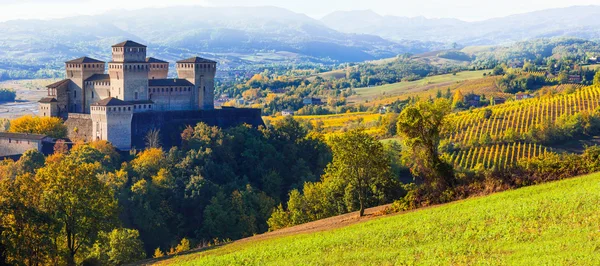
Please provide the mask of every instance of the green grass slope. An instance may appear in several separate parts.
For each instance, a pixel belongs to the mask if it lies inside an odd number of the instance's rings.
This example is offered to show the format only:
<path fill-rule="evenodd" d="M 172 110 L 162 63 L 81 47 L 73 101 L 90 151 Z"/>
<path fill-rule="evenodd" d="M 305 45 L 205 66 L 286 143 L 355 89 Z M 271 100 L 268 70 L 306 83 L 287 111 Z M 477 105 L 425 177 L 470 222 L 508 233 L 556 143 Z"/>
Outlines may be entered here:
<path fill-rule="evenodd" d="M 495 194 L 490 196 L 475 198 L 445 205 L 382 218 L 333 230 L 307 234 L 302 234 L 264 240 L 235 243 L 211 250 L 173 258 L 159 264 L 194 265 L 403 265 L 407 264 L 444 265 L 598 265 L 600 261 L 600 173 L 587 176 Z"/>

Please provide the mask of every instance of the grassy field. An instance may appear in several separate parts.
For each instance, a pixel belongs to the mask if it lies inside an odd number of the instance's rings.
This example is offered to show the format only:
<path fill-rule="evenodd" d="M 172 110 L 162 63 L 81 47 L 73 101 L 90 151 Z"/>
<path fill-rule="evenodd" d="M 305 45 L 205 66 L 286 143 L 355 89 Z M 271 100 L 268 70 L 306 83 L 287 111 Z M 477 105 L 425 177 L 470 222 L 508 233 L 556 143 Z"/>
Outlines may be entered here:
<path fill-rule="evenodd" d="M 374 99 L 381 96 L 388 97 L 411 93 L 424 91 L 436 88 L 444 89 L 454 83 L 463 81 L 483 78 L 483 74 L 489 72 L 489 70 L 483 70 L 479 71 L 469 71 L 459 72 L 455 75 L 452 74 L 440 75 L 429 77 L 420 80 L 409 82 L 402 82 L 380 86 L 354 89 L 357 93 L 357 97 L 352 97 L 351 101 L 359 102 Z"/>
<path fill-rule="evenodd" d="M 294 116 L 294 119 L 311 123 L 315 128 L 320 121 L 323 132 L 330 133 L 339 131 L 345 127 L 358 127 L 362 126 L 371 129 L 380 118 L 382 116 L 378 113 L 358 112 L 353 113 L 347 113 L 327 115 Z M 274 122 L 283 119 L 283 116 L 272 117 L 268 116 L 263 118 L 264 121 Z"/>
<path fill-rule="evenodd" d="M 161 265 L 410 265 L 416 264 L 433 265 L 597 265 L 600 259 L 600 173 L 587 176 L 475 198 L 445 205 L 382 218 L 337 229 L 309 234 L 300 234 L 258 241 L 246 241 L 230 244 L 207 251 L 177 257 L 157 263 Z"/>

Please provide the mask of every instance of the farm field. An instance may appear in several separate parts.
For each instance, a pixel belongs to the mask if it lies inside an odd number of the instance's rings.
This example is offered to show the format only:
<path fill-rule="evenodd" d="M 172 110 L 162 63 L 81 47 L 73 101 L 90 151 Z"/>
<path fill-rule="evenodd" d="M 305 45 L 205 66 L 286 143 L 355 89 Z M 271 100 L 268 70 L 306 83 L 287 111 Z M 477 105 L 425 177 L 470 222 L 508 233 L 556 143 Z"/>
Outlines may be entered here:
<path fill-rule="evenodd" d="M 11 103 L 0 103 L 0 118 L 7 118 L 11 119 L 26 115 L 35 115 L 38 111 L 38 101 L 47 95 L 47 89 L 44 87 L 56 81 L 56 79 L 33 79 L 31 80 L 12 80 L 0 82 L 0 88 L 7 88 L 14 89 L 17 93 L 16 101 Z"/>
<path fill-rule="evenodd" d="M 324 133 L 331 133 L 340 131 L 342 128 L 350 126 L 365 126 L 367 130 L 373 130 L 371 127 L 380 119 L 381 115 L 379 113 L 357 112 L 355 113 L 348 113 L 328 115 L 295 116 L 294 119 L 305 122 L 311 123 L 313 127 L 320 127 Z M 269 122 L 274 122 L 283 119 L 283 116 L 278 116 L 274 117 L 266 116 L 262 119 Z"/>
<path fill-rule="evenodd" d="M 427 77 L 420 80 L 409 82 L 402 82 L 373 87 L 359 88 L 355 89 L 357 96 L 350 97 L 349 101 L 358 103 L 373 100 L 379 97 L 385 97 L 385 98 L 413 93 L 417 93 L 430 90 L 434 93 L 437 91 L 432 89 L 438 88 L 444 91 L 448 87 L 458 82 L 467 80 L 480 79 L 482 78 L 484 73 L 488 73 L 490 70 L 481 70 L 479 71 L 465 71 L 456 73 L 456 75 L 450 74 Z"/>
<path fill-rule="evenodd" d="M 293 234 L 275 237 L 243 240 L 209 250 L 176 257 L 155 263 L 155 265 L 357 265 L 404 265 L 408 264 L 451 265 L 593 265 L 600 261 L 600 193 L 600 173 L 581 177 L 499 193 L 372 220 L 340 228 L 318 232 Z"/>

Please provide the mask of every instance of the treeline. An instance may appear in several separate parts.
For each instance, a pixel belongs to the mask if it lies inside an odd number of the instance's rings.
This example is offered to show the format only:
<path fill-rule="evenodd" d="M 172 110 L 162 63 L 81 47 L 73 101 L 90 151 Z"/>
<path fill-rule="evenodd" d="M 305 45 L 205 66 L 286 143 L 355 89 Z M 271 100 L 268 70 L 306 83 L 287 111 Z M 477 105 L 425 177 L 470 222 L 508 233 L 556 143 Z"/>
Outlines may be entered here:
<path fill-rule="evenodd" d="M 12 89 L 10 89 L 0 88 L 0 102 L 11 102 L 15 101 L 16 97 L 16 91 Z"/>
<path fill-rule="evenodd" d="M 149 256 L 175 252 L 206 244 L 251 236 L 268 230 L 267 221 L 276 205 L 286 201 L 290 190 L 302 187 L 304 183 L 318 180 L 331 158 L 331 150 L 318 135 L 311 134 L 293 120 L 286 120 L 267 129 L 241 126 L 225 130 L 201 124 L 182 132 L 183 141 L 181 147 L 165 151 L 157 147 L 126 155 L 117 153 L 111 145 L 105 142 L 78 144 L 68 153 L 64 145 L 57 145 L 55 154 L 46 158 L 37 152 L 29 151 L 18 162 L 4 161 L 0 167 L 0 209 L 3 219 L 0 225 L 2 232 L 0 240 L 5 262 L 13 264 L 53 265 L 91 263 L 114 265 L 132 261 Z M 131 248 L 123 242 L 132 243 L 141 248 Z M 119 245 L 128 249 L 118 251 Z"/>

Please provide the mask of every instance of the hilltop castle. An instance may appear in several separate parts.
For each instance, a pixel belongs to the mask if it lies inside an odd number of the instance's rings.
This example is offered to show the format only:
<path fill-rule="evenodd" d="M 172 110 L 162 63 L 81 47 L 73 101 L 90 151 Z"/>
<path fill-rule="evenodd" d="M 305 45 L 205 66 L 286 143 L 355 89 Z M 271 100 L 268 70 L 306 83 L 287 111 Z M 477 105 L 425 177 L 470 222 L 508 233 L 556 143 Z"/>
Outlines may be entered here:
<path fill-rule="evenodd" d="M 65 62 L 66 79 L 48 85 L 48 97 L 39 100 L 39 116 L 62 117 L 69 130 L 69 137 L 87 140 L 107 140 L 121 150 L 129 150 L 133 144 L 144 146 L 140 141 L 148 130 L 165 128 L 167 124 L 172 125 L 176 121 L 180 127 L 185 124 L 190 125 L 199 122 L 222 126 L 226 126 L 244 123 L 255 125 L 262 124 L 259 109 L 214 109 L 214 93 L 217 62 L 199 57 L 194 57 L 176 62 L 178 78 L 168 78 L 169 62 L 146 56 L 147 46 L 131 41 L 126 41 L 112 46 L 112 61 L 108 63 L 87 57 L 83 57 Z"/>

